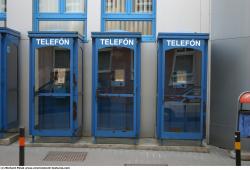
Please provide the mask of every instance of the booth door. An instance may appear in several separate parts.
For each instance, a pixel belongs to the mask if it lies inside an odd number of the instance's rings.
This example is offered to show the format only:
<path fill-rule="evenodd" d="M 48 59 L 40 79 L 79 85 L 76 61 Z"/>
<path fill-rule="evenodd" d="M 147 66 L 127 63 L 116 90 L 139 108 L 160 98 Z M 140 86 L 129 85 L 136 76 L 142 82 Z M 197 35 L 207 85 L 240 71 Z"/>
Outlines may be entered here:
<path fill-rule="evenodd" d="M 71 88 L 70 84 L 71 70 L 70 72 L 71 58 L 70 49 L 65 48 L 53 47 L 44 47 L 36 49 L 35 54 L 35 127 L 33 127 L 37 130 L 64 130 L 70 129 L 70 100 Z"/>
<path fill-rule="evenodd" d="M 107 48 L 98 50 L 98 73 L 96 94 L 97 98 L 97 131 L 113 131 L 128 132 L 134 130 L 134 106 L 135 108 L 134 99 L 134 54 L 133 50 L 126 48 Z"/>
<path fill-rule="evenodd" d="M 7 81 L 7 85 L 6 90 L 7 88 L 7 94 L 6 98 L 7 98 L 6 102 L 7 102 L 6 107 L 7 111 L 5 112 L 7 119 L 7 128 L 13 128 L 17 126 L 18 122 L 18 48 L 17 44 L 13 43 L 14 42 L 9 42 L 7 46 L 7 58 L 6 60 L 7 64 L 6 75 Z"/>
<path fill-rule="evenodd" d="M 197 139 L 201 138 L 202 128 L 201 122 L 203 113 L 202 112 L 202 80 L 202 53 L 197 50 L 186 48 L 179 48 L 166 51 L 165 56 L 165 73 L 164 98 L 163 109 L 164 107 L 163 126 L 164 132 L 168 133 L 167 134 L 166 138 L 183 139 Z"/>

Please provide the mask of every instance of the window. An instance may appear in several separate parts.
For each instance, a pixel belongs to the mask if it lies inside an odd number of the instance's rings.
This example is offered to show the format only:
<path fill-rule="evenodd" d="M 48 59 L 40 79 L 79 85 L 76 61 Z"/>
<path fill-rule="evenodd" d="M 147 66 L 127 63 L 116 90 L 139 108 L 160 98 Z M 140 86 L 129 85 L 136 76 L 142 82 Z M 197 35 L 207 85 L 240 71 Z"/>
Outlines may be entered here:
<path fill-rule="evenodd" d="M 37 31 L 76 31 L 80 34 L 86 37 L 86 23 L 87 18 L 86 11 L 86 6 L 87 0 L 34 0 L 34 7 L 35 11 L 34 20 L 34 30 Z"/>
<path fill-rule="evenodd" d="M 156 0 L 102 0 L 102 31 L 118 31 L 123 30 L 121 31 L 136 32 L 141 32 L 142 34 L 142 40 L 145 41 L 154 41 L 155 39 L 156 27 Z"/>
<path fill-rule="evenodd" d="M 5 27 L 6 25 L 6 0 L 0 0 L 0 27 Z"/>

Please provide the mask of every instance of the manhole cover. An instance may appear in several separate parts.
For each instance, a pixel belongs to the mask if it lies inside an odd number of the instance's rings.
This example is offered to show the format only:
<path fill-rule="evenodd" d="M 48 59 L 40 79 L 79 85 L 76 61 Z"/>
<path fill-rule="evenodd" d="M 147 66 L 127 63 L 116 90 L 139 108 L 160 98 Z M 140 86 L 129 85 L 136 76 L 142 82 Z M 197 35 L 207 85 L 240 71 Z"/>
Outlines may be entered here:
<path fill-rule="evenodd" d="M 58 152 L 50 151 L 52 152 L 48 152 L 48 154 L 46 156 L 43 160 L 44 161 L 65 161 L 69 162 L 80 161 L 84 161 L 87 155 L 87 152 Z"/>

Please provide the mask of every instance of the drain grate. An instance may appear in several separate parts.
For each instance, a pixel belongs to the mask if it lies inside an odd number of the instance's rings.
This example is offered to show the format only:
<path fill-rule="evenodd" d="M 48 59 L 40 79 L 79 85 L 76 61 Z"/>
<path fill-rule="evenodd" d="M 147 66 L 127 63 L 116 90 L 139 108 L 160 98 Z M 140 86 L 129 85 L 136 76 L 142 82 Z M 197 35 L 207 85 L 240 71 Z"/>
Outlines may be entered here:
<path fill-rule="evenodd" d="M 48 153 L 44 159 L 42 160 L 45 161 L 58 161 L 75 162 L 84 161 L 87 155 L 87 152 L 60 152 L 50 151 L 52 152 L 48 152 Z"/>

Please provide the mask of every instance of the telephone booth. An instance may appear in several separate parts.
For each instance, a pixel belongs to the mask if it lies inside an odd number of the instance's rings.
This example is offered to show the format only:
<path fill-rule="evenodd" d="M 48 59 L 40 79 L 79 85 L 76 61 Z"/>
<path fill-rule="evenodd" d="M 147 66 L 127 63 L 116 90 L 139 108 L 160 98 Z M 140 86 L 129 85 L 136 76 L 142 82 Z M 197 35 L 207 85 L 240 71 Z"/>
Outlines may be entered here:
<path fill-rule="evenodd" d="M 159 33 L 158 38 L 158 77 L 157 100 L 157 135 L 159 139 L 196 140 L 202 140 L 204 136 L 205 126 L 205 121 L 207 98 L 207 63 L 208 57 L 207 52 L 209 35 L 201 33 Z"/>
<path fill-rule="evenodd" d="M 4 28 L 0 27 L 0 82 L 1 80 L 0 87 L 0 138 L 4 138 L 4 134 L 10 130 L 18 128 L 18 117 L 19 119 L 18 112 L 18 65 L 19 49 L 20 33 L 8 28 Z"/>
<path fill-rule="evenodd" d="M 29 32 L 30 44 L 30 133 L 34 139 L 35 136 L 48 137 L 73 137 L 81 134 L 82 125 L 83 87 L 83 43 L 83 37 L 76 32 Z"/>
<path fill-rule="evenodd" d="M 92 94 L 93 92 L 92 105 L 92 136 L 97 137 L 132 138 L 136 138 L 139 136 L 140 118 L 140 51 L 141 33 L 116 32 L 92 32 L 93 46 L 93 74 L 92 81 L 93 87 Z"/>

